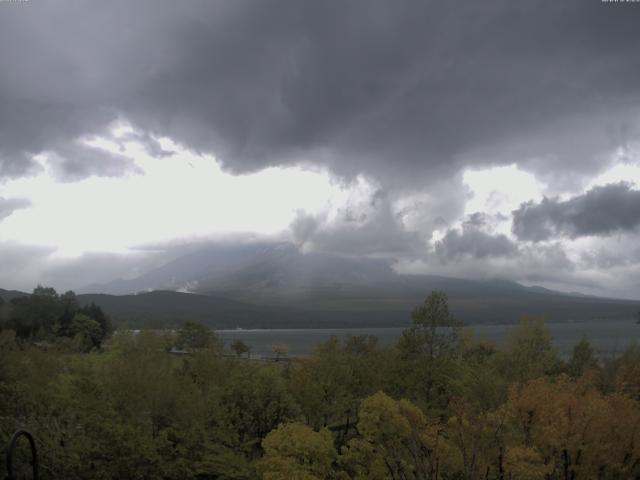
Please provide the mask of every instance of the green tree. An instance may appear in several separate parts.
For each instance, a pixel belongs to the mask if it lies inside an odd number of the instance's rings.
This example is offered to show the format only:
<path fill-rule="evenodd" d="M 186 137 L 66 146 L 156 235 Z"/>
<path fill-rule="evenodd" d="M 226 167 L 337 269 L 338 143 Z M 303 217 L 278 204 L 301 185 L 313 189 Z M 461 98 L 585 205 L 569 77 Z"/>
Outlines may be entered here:
<path fill-rule="evenodd" d="M 455 360 L 458 355 L 460 322 L 450 313 L 446 294 L 435 291 L 412 313 L 413 325 L 404 331 L 397 344 L 398 359 L 396 363 L 397 371 L 395 375 L 396 383 L 394 393 L 401 396 L 409 396 L 412 400 L 420 402 L 423 407 L 433 409 L 435 414 L 441 413 L 451 398 L 450 381 L 458 376 L 459 363 Z"/>
<path fill-rule="evenodd" d="M 219 346 L 215 333 L 208 327 L 202 323 L 191 321 L 185 321 L 179 331 L 175 346 L 180 349 L 206 349 Z"/>
<path fill-rule="evenodd" d="M 263 480 L 321 480 L 334 478 L 335 474 L 333 467 L 337 454 L 334 448 L 332 435 L 326 428 L 316 432 L 307 426 L 297 423 L 281 424 L 263 440 L 264 457 L 257 463 L 257 470 Z"/>
<path fill-rule="evenodd" d="M 561 361 L 552 344 L 552 337 L 543 320 L 534 318 L 524 318 L 513 332 L 508 337 L 503 347 L 496 356 L 496 360 L 498 367 L 509 381 L 522 383 L 542 376 L 559 372 L 561 365 Z"/>
<path fill-rule="evenodd" d="M 438 466 L 446 467 L 449 457 L 447 452 L 439 447 L 444 446 L 441 426 L 436 422 L 430 422 L 420 409 L 407 400 L 396 401 L 382 392 L 378 392 L 363 401 L 359 410 L 358 430 L 360 435 L 350 441 L 343 451 L 343 462 L 351 478 L 363 479 L 367 478 L 384 479 L 428 480 L 438 478 Z"/>
<path fill-rule="evenodd" d="M 59 317 L 61 316 L 63 308 L 56 291 L 52 288 L 38 285 L 30 296 L 15 298 L 11 300 L 11 307 L 10 317 L 7 322 L 7 327 L 15 331 L 18 338 L 27 339 L 32 339 L 37 338 L 42 339 L 53 336 L 55 326 Z"/>
<path fill-rule="evenodd" d="M 434 291 L 424 302 L 421 306 L 417 307 L 412 314 L 413 325 L 403 333 L 401 340 L 408 350 L 425 355 L 428 360 L 432 360 L 438 357 L 454 352 L 457 347 L 460 328 L 463 324 L 450 313 L 447 296 L 444 292 Z"/>
<path fill-rule="evenodd" d="M 38 284 L 36 288 L 33 290 L 32 295 L 37 297 L 50 298 L 58 299 L 58 295 L 55 289 L 51 287 L 45 287 L 39 284 Z"/>
<path fill-rule="evenodd" d="M 7 328 L 7 323 L 9 315 L 9 303 L 5 301 L 1 296 L 0 299 L 0 331 L 1 331 Z"/>
<path fill-rule="evenodd" d="M 225 420 L 232 426 L 240 441 L 245 442 L 262 438 L 280 423 L 297 418 L 298 408 L 283 376 L 282 368 L 278 365 L 269 364 L 265 365 L 252 362 L 234 362 L 228 360 L 224 371 L 218 373 L 216 380 L 222 388 L 218 397 L 221 407 L 225 413 Z"/>
<path fill-rule="evenodd" d="M 300 405 L 307 424 L 317 427 L 331 425 L 338 423 L 347 427 L 353 423 L 358 406 L 362 399 L 383 388 L 385 372 L 389 371 L 388 355 L 376 348 L 377 339 L 363 337 L 348 337 L 342 342 L 334 337 L 316 346 L 313 357 L 295 360 L 290 366 L 288 378 L 290 390 Z"/>
<path fill-rule="evenodd" d="M 69 336 L 73 338 L 73 342 L 74 348 L 78 351 L 90 351 L 92 348 L 100 346 L 103 336 L 103 332 L 98 322 L 87 315 L 78 312 L 73 318 L 69 330 Z"/>
<path fill-rule="evenodd" d="M 231 343 L 230 347 L 236 354 L 239 357 L 246 353 L 248 358 L 250 357 L 250 349 L 248 345 L 240 339 L 236 339 Z"/>
<path fill-rule="evenodd" d="M 571 359 L 568 364 L 568 368 L 569 374 L 575 377 L 579 377 L 589 370 L 597 367 L 598 363 L 593 349 L 590 343 L 585 338 L 574 346 Z"/>
<path fill-rule="evenodd" d="M 112 327 L 110 319 L 107 315 L 101 308 L 101 307 L 93 303 L 92 303 L 83 307 L 78 310 L 79 312 L 88 316 L 95 320 L 100 326 L 102 334 L 101 341 L 103 341 L 112 331 Z M 74 293 L 72 292 L 66 292 L 69 293 Z"/>
<path fill-rule="evenodd" d="M 622 393 L 640 401 L 640 345 L 633 341 L 623 352 L 620 356 L 607 360 L 600 374 L 600 384 L 602 389 L 608 393 L 615 392 Z"/>
<path fill-rule="evenodd" d="M 9 328 L 15 331 L 18 338 L 30 340 L 34 339 L 52 341 L 59 337 L 73 338 L 77 348 L 85 348 L 81 345 L 100 348 L 105 338 L 111 333 L 111 325 L 108 317 L 99 306 L 92 304 L 81 308 L 74 291 L 68 291 L 61 295 L 57 294 L 54 288 L 38 285 L 31 295 L 12 299 L 9 306 L 1 311 L 2 317 L 0 321 L 4 328 Z M 87 318 L 98 324 L 98 331 L 92 325 Z M 74 319 L 79 313 L 84 316 L 76 320 L 74 325 Z M 80 337 L 76 338 L 80 332 Z"/>

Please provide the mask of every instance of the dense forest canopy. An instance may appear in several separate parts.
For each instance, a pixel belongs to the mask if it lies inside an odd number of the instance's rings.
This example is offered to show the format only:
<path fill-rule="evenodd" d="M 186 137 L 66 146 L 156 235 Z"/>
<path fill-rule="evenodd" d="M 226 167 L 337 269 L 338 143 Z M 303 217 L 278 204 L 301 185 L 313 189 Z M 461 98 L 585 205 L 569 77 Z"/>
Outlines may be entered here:
<path fill-rule="evenodd" d="M 219 340 L 207 329 L 191 321 L 174 334 L 145 331 L 94 338 L 90 332 L 109 332 L 107 316 L 97 310 L 77 308 L 71 294 L 60 295 L 41 287 L 27 300 L 4 302 L 0 350 L 0 439 L 5 443 L 16 429 L 27 428 L 37 439 L 42 478 L 51 479 L 318 479 L 493 479 L 640 479 L 640 347 L 634 344 L 619 356 L 599 357 L 586 340 L 577 344 L 570 359 L 559 358 L 543 321 L 525 318 L 504 344 L 497 346 L 479 339 L 449 313 L 446 295 L 435 292 L 413 311 L 413 323 L 394 346 L 381 348 L 375 337 L 357 336 L 320 343 L 309 358 L 287 358 L 286 351 L 278 353 L 278 360 L 250 360 L 243 342 L 233 342 L 234 355 L 225 355 Z"/>
<path fill-rule="evenodd" d="M 13 330 L 18 340 L 34 340 L 63 343 L 79 351 L 88 351 L 94 348 L 100 348 L 102 343 L 111 331 L 111 324 L 110 320 L 100 307 L 94 304 L 80 306 L 74 292 L 70 291 L 59 295 L 52 287 L 44 287 L 39 285 L 34 289 L 33 294 L 11 298 L 8 302 L 0 299 L 0 330 Z"/>

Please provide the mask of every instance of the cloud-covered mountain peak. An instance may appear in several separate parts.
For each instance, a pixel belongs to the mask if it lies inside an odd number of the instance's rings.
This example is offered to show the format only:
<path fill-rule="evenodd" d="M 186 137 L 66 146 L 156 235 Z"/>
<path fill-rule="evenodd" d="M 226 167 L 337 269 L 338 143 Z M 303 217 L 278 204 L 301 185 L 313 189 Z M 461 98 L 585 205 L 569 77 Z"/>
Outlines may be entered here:
<path fill-rule="evenodd" d="M 234 290 L 315 288 L 342 285 L 371 285 L 391 280 L 396 275 L 385 261 L 366 258 L 353 258 L 323 253 L 304 253 L 291 243 L 283 242 L 270 243 L 261 242 L 242 244 L 212 244 L 177 258 L 158 268 L 152 269 L 134 279 L 113 281 L 102 285 L 92 285 L 79 290 L 84 292 L 122 294 L 154 290 L 173 290 L 200 293 Z"/>

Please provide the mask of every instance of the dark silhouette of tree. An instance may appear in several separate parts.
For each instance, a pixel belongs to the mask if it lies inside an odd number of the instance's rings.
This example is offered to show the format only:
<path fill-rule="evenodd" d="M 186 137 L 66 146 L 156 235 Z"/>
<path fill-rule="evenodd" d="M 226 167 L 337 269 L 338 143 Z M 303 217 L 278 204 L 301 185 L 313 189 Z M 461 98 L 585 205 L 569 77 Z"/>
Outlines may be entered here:
<path fill-rule="evenodd" d="M 239 339 L 235 339 L 230 346 L 230 347 L 236 354 L 239 357 L 246 353 L 248 358 L 250 357 L 250 349 L 248 345 L 246 345 L 246 343 Z"/>

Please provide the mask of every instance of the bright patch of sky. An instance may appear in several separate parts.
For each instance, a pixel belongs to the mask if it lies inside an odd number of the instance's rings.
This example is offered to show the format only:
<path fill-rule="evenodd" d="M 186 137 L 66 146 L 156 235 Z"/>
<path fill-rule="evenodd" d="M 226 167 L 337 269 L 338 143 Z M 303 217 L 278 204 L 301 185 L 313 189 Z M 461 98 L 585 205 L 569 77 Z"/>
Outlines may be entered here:
<path fill-rule="evenodd" d="M 537 180 L 535 175 L 519 169 L 516 165 L 512 165 L 479 170 L 466 170 L 463 175 L 463 180 L 472 193 L 472 198 L 465 204 L 465 214 L 471 214 L 477 212 L 482 212 L 493 215 L 499 214 L 508 215 L 526 201 L 539 201 L 542 197 L 546 186 Z"/>
<path fill-rule="evenodd" d="M 468 192 L 468 197 L 464 205 L 464 215 L 456 221 L 435 230 L 431 238 L 432 243 L 442 240 L 450 227 L 455 226 L 460 227 L 464 219 L 469 215 L 476 213 L 483 213 L 491 217 L 491 224 L 487 226 L 490 232 L 511 235 L 511 213 L 523 203 L 529 201 L 540 201 L 543 197 L 543 193 L 547 187 L 544 183 L 540 182 L 533 174 L 520 169 L 514 164 L 506 166 L 494 167 L 483 169 L 468 169 L 463 172 L 462 180 Z"/>
<path fill-rule="evenodd" d="M 43 168 L 38 175 L 11 180 L 0 186 L 0 196 L 7 198 L 27 198 L 31 203 L 30 207 L 15 211 L 0 224 L 0 241 L 56 247 L 58 256 L 75 256 L 94 251 L 126 252 L 134 246 L 178 239 L 200 238 L 219 233 L 248 232 L 269 235 L 284 231 L 301 210 L 312 215 L 335 212 L 342 204 L 353 202 L 353 196 L 367 195 L 370 189 L 365 180 L 357 179 L 354 186 L 337 183 L 327 171 L 298 168 L 271 168 L 249 175 L 235 176 L 224 172 L 213 156 L 195 154 L 166 139 L 160 139 L 161 147 L 175 152 L 170 156 L 160 159 L 151 157 L 139 142 L 124 142 L 124 152 L 114 140 L 98 138 L 86 142 L 93 146 L 123 154 L 133 159 L 140 172 L 112 178 L 93 176 L 73 183 L 59 183 L 53 175 L 46 155 L 37 157 Z M 115 139 L 132 132 L 127 126 L 120 126 L 113 131 Z"/>
<path fill-rule="evenodd" d="M 625 182 L 630 183 L 636 187 L 640 186 L 640 165 L 636 164 L 629 164 L 625 163 L 623 164 L 618 164 L 594 178 L 589 183 L 587 190 L 595 186 L 600 186 L 614 183 Z"/>

